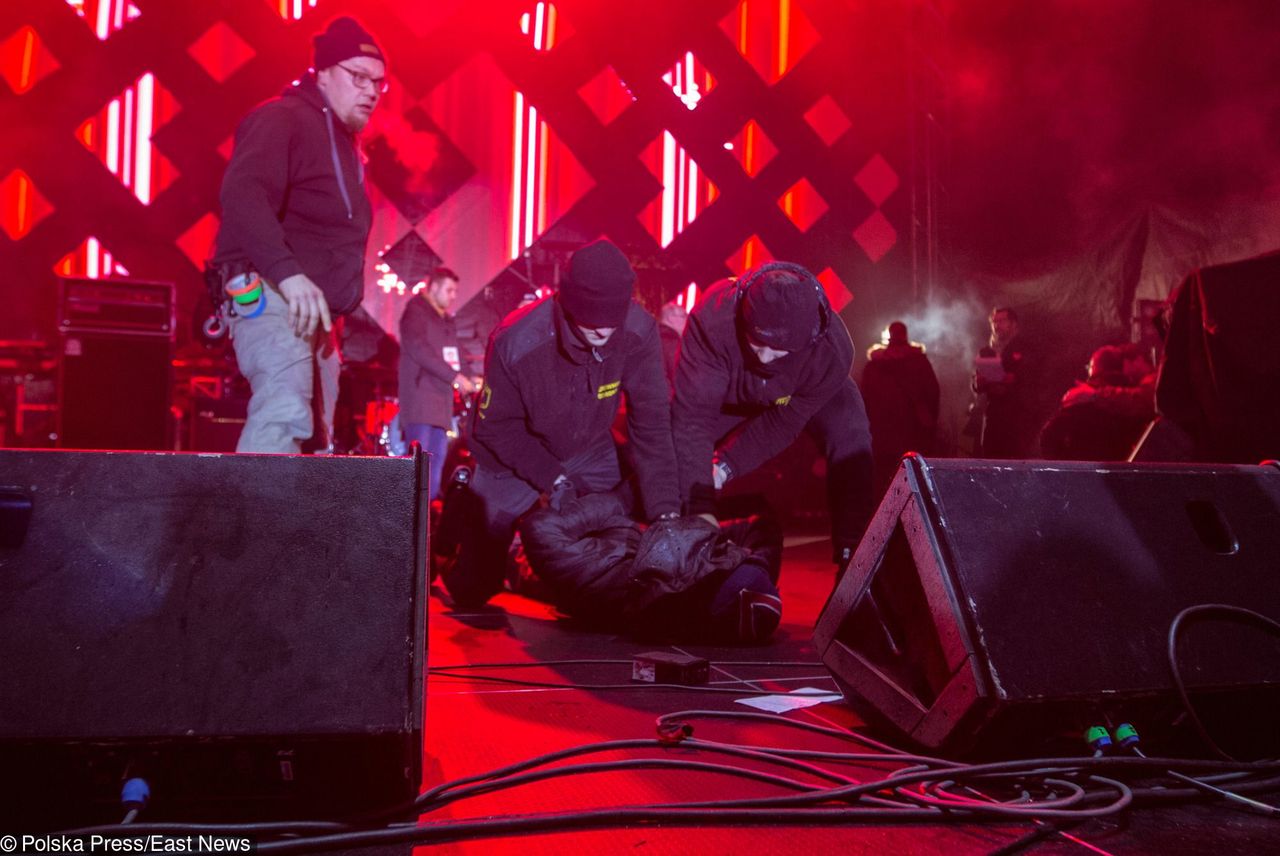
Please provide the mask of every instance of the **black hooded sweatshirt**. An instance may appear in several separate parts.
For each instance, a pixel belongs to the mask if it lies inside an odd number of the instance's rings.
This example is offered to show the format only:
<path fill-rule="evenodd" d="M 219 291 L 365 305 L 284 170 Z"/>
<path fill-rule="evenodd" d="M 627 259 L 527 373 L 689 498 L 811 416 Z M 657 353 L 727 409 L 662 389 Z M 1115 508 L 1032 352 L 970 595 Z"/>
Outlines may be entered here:
<path fill-rule="evenodd" d="M 642 503 L 649 518 L 679 510 L 668 384 L 664 373 L 660 340 L 655 319 L 632 300 L 624 321 L 603 348 L 592 348 L 575 335 L 556 299 L 547 298 L 510 314 L 493 333 L 486 355 L 484 388 L 475 414 L 473 451 L 481 466 L 509 470 L 540 492 L 550 492 L 566 461 L 602 443 L 611 442 L 611 426 L 621 399 L 626 398 L 628 433 Z"/>
<path fill-rule="evenodd" d="M 687 514 L 714 512 L 712 461 L 727 418 L 745 419 L 745 424 L 717 451 L 735 476 L 746 475 L 786 449 L 823 405 L 834 396 L 848 379 L 853 360 L 853 343 L 840 317 L 831 311 L 826 326 L 811 345 L 766 365 L 759 363 L 739 328 L 739 291 L 735 280 L 724 280 L 710 287 L 691 313 L 682 340 L 677 364 L 672 419 L 677 445 L 681 494 Z"/>
<path fill-rule="evenodd" d="M 371 224 L 371 207 L 364 188 L 363 164 L 353 135 L 326 104 L 311 74 L 297 84 L 287 87 L 280 97 L 258 106 L 241 122 L 221 189 L 222 220 L 216 242 L 215 265 L 251 266 L 273 284 L 299 273 L 305 274 L 323 291 L 331 311 L 339 315 L 353 311 L 362 300 L 365 251 Z"/>

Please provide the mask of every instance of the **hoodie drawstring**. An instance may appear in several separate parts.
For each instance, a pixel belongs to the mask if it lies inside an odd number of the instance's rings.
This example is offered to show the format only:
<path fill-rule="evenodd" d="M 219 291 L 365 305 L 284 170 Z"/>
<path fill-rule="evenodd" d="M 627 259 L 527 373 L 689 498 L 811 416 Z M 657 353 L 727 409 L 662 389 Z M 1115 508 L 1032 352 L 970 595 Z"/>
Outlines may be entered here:
<path fill-rule="evenodd" d="M 326 117 L 326 123 L 331 149 L 331 153 L 335 174 L 346 209 L 349 221 L 353 219 L 353 210 L 349 192 L 346 186 L 344 177 L 342 172 L 333 124 L 333 110 L 327 106 L 323 109 Z"/>

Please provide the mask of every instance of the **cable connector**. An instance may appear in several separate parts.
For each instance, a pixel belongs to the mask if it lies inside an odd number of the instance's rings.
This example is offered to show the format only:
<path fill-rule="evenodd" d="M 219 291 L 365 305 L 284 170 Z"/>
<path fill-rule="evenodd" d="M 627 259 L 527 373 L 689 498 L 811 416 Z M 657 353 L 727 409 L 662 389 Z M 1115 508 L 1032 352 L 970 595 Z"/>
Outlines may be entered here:
<path fill-rule="evenodd" d="M 693 727 L 683 722 L 660 722 L 657 725 L 656 729 L 659 742 L 670 745 L 677 745 L 693 734 Z"/>
<path fill-rule="evenodd" d="M 123 807 L 128 809 L 145 807 L 149 800 L 150 794 L 149 786 L 145 779 L 135 777 L 129 779 L 124 782 L 121 793 L 121 802 Z"/>
<path fill-rule="evenodd" d="M 124 782 L 121 793 L 121 800 L 122 808 L 127 812 L 120 824 L 125 825 L 133 823 L 149 801 L 150 795 L 149 786 L 145 779 L 138 777 L 131 777 Z"/>
<path fill-rule="evenodd" d="M 1124 749 L 1136 748 L 1140 741 L 1140 737 L 1136 729 L 1132 724 L 1126 722 L 1121 724 L 1116 728 L 1115 735 L 1115 739 L 1119 748 Z"/>
<path fill-rule="evenodd" d="M 1113 743 L 1110 733 L 1106 727 L 1100 725 L 1096 725 L 1089 728 L 1085 733 L 1084 738 L 1087 744 L 1098 754 L 1103 754 L 1112 747 Z"/>

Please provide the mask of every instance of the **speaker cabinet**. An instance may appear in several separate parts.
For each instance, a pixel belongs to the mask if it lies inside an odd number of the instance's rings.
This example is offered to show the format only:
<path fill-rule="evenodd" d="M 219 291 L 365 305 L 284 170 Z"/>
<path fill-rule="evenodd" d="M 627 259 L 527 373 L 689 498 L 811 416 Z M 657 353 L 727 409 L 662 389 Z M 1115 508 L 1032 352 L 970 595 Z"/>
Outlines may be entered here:
<path fill-rule="evenodd" d="M 1076 753 L 1084 726 L 1129 720 L 1148 735 L 1175 740 L 1180 713 L 1166 651 L 1170 623 L 1182 609 L 1206 602 L 1242 606 L 1280 621 L 1280 470 L 1274 466 L 1151 465 L 950 460 L 928 461 L 915 455 L 906 457 L 838 586 L 820 616 L 813 636 L 821 656 L 853 706 L 873 723 L 886 725 L 925 747 L 978 754 L 1003 754 L 1065 734 Z M 1189 622 L 1180 650 L 1181 675 L 1225 737 L 1276 742 L 1273 725 L 1280 678 L 1280 641 L 1255 627 L 1235 622 Z"/>
<path fill-rule="evenodd" d="M 426 457 L 395 458 L 0 451 L 0 770 L 0 828 L 61 827 L 117 820 L 121 778 L 138 774 L 149 780 L 154 797 L 146 819 L 172 821 L 332 817 L 409 800 L 419 786 L 422 744 L 427 534 Z"/>
<path fill-rule="evenodd" d="M 59 378 L 58 446 L 69 449 L 162 450 L 173 447 L 169 434 L 172 378 L 172 342 L 168 337 L 92 331 L 80 332 L 72 330 L 62 333 Z"/>

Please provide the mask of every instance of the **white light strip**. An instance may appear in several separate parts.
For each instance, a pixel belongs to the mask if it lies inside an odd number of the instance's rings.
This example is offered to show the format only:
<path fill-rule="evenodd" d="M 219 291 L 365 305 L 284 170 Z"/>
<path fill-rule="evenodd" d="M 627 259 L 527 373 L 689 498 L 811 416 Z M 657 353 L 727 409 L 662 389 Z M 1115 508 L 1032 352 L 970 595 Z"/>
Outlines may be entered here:
<path fill-rule="evenodd" d="M 534 240 L 534 216 L 535 196 L 534 179 L 536 167 L 537 133 L 538 124 L 537 111 L 536 107 L 530 106 L 528 112 L 526 160 L 525 185 L 525 196 L 524 247 L 531 246 Z"/>
<path fill-rule="evenodd" d="M 669 132 L 664 131 L 663 140 L 663 192 L 662 199 L 661 244 L 664 248 L 671 243 L 675 235 L 675 200 L 673 187 L 675 183 L 675 140 Z"/>
<path fill-rule="evenodd" d="M 127 187 L 131 187 L 133 179 L 133 153 L 134 99 L 135 95 L 134 86 L 125 89 L 124 114 L 120 135 L 124 143 L 122 161 L 121 181 Z"/>
<path fill-rule="evenodd" d="M 152 199 L 151 179 L 152 173 L 151 138 L 154 115 L 153 115 L 155 80 L 154 75 L 149 72 L 141 77 L 138 84 L 138 116 L 136 140 L 136 168 L 134 192 L 136 197 L 144 204 L 149 204 Z"/>
<path fill-rule="evenodd" d="M 120 98 L 115 98 L 109 103 L 107 111 L 107 125 L 105 134 L 106 154 L 106 165 L 113 175 L 120 175 L 119 150 L 120 124 Z"/>
<path fill-rule="evenodd" d="M 88 278 L 98 278 L 99 274 L 99 244 L 96 238 L 90 237 L 86 243 L 87 266 L 86 267 Z"/>
<path fill-rule="evenodd" d="M 95 33 L 100 40 L 106 40 L 110 33 L 110 18 L 111 4 L 110 0 L 99 0 L 97 11 Z"/>
<path fill-rule="evenodd" d="M 685 220 L 686 225 L 693 222 L 697 215 L 698 203 L 698 168 L 692 158 L 688 158 L 688 180 L 686 191 L 687 214 Z"/>
<path fill-rule="evenodd" d="M 547 182 L 549 142 L 549 130 L 548 125 L 544 120 L 540 125 L 540 147 L 538 189 L 538 214 L 537 229 L 540 236 L 545 229 L 547 220 Z"/>
<path fill-rule="evenodd" d="M 523 126 L 525 109 L 523 95 L 518 90 L 515 94 L 515 128 L 513 138 L 512 195 L 512 204 L 510 225 L 510 256 L 513 260 L 519 257 L 521 249 L 520 242 L 520 216 L 523 185 L 521 172 L 523 160 Z"/>
<path fill-rule="evenodd" d="M 536 7 L 536 18 L 534 38 L 534 48 L 540 51 L 544 49 L 543 39 L 545 3 L 540 1 Z"/>

